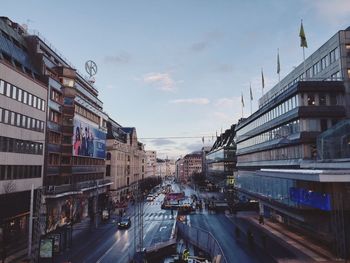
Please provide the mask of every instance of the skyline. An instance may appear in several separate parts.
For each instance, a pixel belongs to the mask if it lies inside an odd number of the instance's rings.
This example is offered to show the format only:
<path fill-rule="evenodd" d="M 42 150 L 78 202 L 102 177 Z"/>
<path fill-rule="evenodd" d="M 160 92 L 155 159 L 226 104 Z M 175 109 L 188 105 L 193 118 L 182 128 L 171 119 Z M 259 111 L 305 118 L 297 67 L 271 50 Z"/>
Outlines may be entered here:
<path fill-rule="evenodd" d="M 283 6 L 277 1 L 239 3 L 235 1 L 223 1 L 218 5 L 209 1 L 171 2 L 156 1 L 123 3 L 118 1 L 105 6 L 87 5 L 82 6 L 82 2 L 69 4 L 70 9 L 66 8 L 68 2 L 52 3 L 42 6 L 43 1 L 35 1 L 29 6 L 8 1 L 2 3 L 3 15 L 20 24 L 26 23 L 30 30 L 36 29 L 48 39 L 79 71 L 84 72 L 84 62 L 91 59 L 96 62 L 99 68 L 95 86 L 99 91 L 99 98 L 104 102 L 104 111 L 117 122 L 126 127 L 136 127 L 139 140 L 146 144 L 146 150 L 156 150 L 159 158 L 175 158 L 195 150 L 199 150 L 202 144 L 202 136 L 206 136 L 205 145 L 214 143 L 207 140 L 236 123 L 241 116 L 241 92 L 245 100 L 244 116 L 250 115 L 249 88 L 251 82 L 254 100 L 253 113 L 257 108 L 257 99 L 261 97 L 261 71 L 263 67 L 265 83 L 265 92 L 278 83 L 276 58 L 278 48 L 279 52 L 282 79 L 296 66 L 302 63 L 302 50 L 299 37 L 300 23 L 302 18 L 306 37 L 309 46 L 306 50 L 306 58 L 338 31 L 350 26 L 350 6 L 344 1 L 287 1 Z M 170 137 L 198 137 L 198 139 L 178 140 Z M 50 10 L 66 15 L 62 17 L 55 17 Z M 150 140 L 141 138 L 155 138 Z"/>

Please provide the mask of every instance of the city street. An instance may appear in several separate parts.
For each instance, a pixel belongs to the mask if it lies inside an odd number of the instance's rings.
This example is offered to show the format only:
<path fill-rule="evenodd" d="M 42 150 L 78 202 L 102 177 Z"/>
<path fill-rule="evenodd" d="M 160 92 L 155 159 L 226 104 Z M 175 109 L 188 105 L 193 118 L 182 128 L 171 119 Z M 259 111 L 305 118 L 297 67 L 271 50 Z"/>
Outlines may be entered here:
<path fill-rule="evenodd" d="M 126 213 L 131 219 L 131 226 L 129 229 L 121 230 L 117 228 L 117 217 L 112 218 L 108 223 L 99 227 L 100 228 L 81 240 L 74 242 L 72 251 L 64 253 L 65 254 L 56 258 L 55 262 L 61 262 L 64 260 L 68 260 L 72 262 L 118 262 L 122 263 L 127 262 L 131 259 L 135 251 L 136 241 L 138 237 L 139 230 L 135 224 L 135 206 L 130 205 Z M 172 229 L 174 225 L 174 219 L 176 216 L 176 212 L 172 218 L 170 210 L 163 210 L 160 208 L 162 199 L 165 197 L 161 193 L 154 201 L 150 202 L 145 201 L 143 206 L 144 216 L 144 247 L 149 247 L 154 245 L 157 243 L 166 241 L 171 238 Z"/>
<path fill-rule="evenodd" d="M 112 218 L 107 224 L 101 226 L 96 230 L 81 240 L 75 242 L 72 250 L 57 258 L 54 262 L 61 262 L 65 260 L 73 262 L 115 262 L 126 263 L 131 259 L 135 251 L 137 236 L 140 231 L 135 223 L 135 206 L 130 205 L 126 213 L 131 219 L 132 223 L 130 229 L 120 230 L 117 227 L 117 217 Z M 218 241 L 227 259 L 231 262 L 269 262 L 273 261 L 266 253 L 256 248 L 252 251 L 244 242 L 236 241 L 234 233 L 234 226 L 231 220 L 224 214 L 215 214 L 204 210 L 200 212 L 198 211 L 187 216 L 187 220 L 189 225 L 211 232 Z M 158 243 L 167 241 L 172 238 L 172 230 L 175 222 L 176 212 L 172 218 L 170 210 L 162 210 L 160 205 L 165 195 L 161 194 L 152 201 L 144 201 L 143 207 L 144 215 L 144 226 L 143 247 L 148 248 L 153 246 Z M 220 193 L 198 193 L 188 186 L 182 187 L 173 183 L 172 186 L 173 191 L 180 191 L 181 188 L 188 196 L 193 194 L 197 194 L 201 197 L 217 195 Z"/>

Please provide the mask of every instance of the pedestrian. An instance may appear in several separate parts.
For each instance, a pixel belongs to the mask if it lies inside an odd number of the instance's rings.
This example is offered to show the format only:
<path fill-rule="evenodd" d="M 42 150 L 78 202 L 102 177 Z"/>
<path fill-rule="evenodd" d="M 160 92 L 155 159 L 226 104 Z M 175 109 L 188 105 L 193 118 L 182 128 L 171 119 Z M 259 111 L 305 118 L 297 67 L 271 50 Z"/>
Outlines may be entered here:
<path fill-rule="evenodd" d="M 259 215 L 259 224 L 265 225 L 264 224 L 264 219 L 263 215 Z"/>
<path fill-rule="evenodd" d="M 2 248 L 1 255 L 2 263 L 6 263 L 5 262 L 7 256 L 6 253 L 6 249 L 4 244 L 3 243 Z"/>

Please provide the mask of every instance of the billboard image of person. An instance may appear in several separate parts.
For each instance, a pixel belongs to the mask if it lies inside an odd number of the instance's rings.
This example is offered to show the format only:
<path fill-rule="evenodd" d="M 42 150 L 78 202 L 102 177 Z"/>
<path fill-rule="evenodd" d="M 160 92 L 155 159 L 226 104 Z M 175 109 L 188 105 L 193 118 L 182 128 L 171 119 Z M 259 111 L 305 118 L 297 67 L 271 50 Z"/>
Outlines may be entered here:
<path fill-rule="evenodd" d="M 74 119 L 74 124 L 73 147 L 73 156 L 83 156 L 97 158 L 105 158 L 105 154 L 106 134 L 98 129 L 78 119 Z"/>

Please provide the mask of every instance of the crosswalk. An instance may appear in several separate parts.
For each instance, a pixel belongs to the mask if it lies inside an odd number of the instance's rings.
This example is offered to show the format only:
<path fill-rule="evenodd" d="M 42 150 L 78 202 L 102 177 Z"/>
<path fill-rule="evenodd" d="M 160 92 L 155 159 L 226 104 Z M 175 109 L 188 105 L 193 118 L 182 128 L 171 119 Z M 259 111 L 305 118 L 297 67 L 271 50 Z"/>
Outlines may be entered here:
<path fill-rule="evenodd" d="M 152 206 L 159 205 L 159 206 L 163 203 L 159 201 L 153 201 L 151 202 L 147 202 L 143 204 L 146 206 Z"/>
<path fill-rule="evenodd" d="M 165 211 L 161 211 L 163 212 L 151 213 L 153 212 L 148 213 L 144 213 L 144 217 L 143 215 L 145 221 L 149 220 L 152 221 L 157 221 L 170 220 L 175 218 L 175 212 L 173 216 Z"/>

